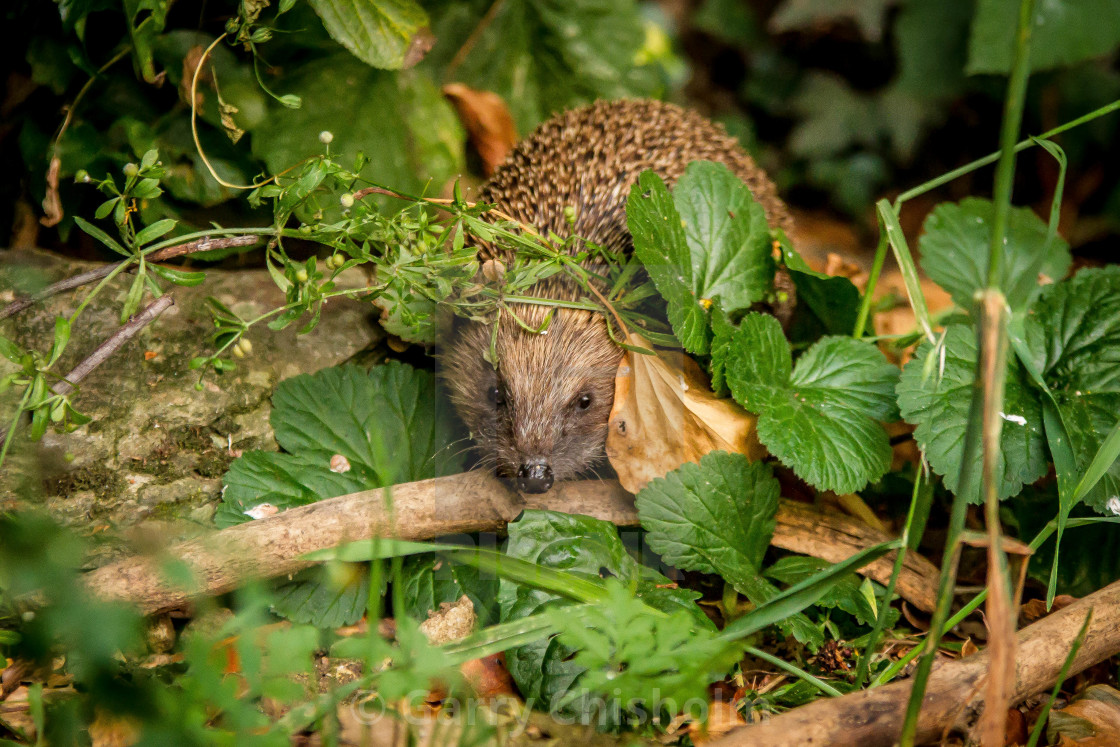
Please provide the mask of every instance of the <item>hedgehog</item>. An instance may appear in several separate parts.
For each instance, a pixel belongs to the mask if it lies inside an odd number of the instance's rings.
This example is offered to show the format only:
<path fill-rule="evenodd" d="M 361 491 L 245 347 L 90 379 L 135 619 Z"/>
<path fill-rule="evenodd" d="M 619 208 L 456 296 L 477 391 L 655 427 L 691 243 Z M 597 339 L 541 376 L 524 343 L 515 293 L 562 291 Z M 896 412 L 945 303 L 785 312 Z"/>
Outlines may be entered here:
<path fill-rule="evenodd" d="M 452 403 L 480 450 L 480 463 L 528 494 L 546 492 L 557 481 L 595 473 L 605 456 L 605 440 L 622 350 L 612 341 L 601 313 L 523 304 L 510 305 L 528 327 L 539 330 L 552 310 L 552 318 L 543 334 L 528 330 L 504 314 L 498 320 L 496 334 L 491 325 L 467 320 L 457 323 L 439 354 L 441 373 Z M 516 146 L 480 191 L 479 198 L 542 235 L 577 236 L 618 253 L 633 248 L 624 213 L 630 190 L 642 172 L 652 169 L 671 187 L 693 160 L 722 162 L 744 182 L 764 209 L 770 225 L 788 230 L 792 220 L 773 183 L 731 135 L 698 113 L 667 103 L 645 100 L 600 102 L 550 118 Z M 585 294 L 575 283 L 554 277 L 528 291 L 547 298 L 576 300 Z M 489 247 L 481 247 L 481 259 L 512 260 Z M 489 360 L 493 338 L 498 359 Z"/>

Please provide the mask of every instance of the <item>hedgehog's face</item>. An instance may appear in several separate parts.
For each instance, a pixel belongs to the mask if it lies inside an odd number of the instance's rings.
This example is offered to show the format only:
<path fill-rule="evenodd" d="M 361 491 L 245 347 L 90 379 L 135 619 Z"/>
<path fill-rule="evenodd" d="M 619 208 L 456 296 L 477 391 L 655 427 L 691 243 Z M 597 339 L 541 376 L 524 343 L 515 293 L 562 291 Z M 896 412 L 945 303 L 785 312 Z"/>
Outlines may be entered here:
<path fill-rule="evenodd" d="M 514 478 L 520 491 L 535 493 L 547 491 L 555 481 L 573 478 L 602 458 L 621 350 L 609 339 L 602 317 L 594 313 L 559 309 L 545 334 L 533 334 L 506 316 L 500 321 L 496 342 L 499 366 L 497 370 L 483 357 L 490 346 L 492 327 L 479 324 L 464 324 L 441 357 L 452 400 L 482 452 L 483 463 L 494 468 L 499 477 Z M 523 321 L 536 328 L 544 319 L 546 310 L 539 307 L 516 307 Z"/>

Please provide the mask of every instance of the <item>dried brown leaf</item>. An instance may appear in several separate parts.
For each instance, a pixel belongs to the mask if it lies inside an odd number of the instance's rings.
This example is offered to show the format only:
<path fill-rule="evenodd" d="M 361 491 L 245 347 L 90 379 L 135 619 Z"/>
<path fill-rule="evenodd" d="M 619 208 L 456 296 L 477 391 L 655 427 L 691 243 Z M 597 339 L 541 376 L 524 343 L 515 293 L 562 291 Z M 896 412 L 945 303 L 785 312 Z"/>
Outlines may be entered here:
<path fill-rule="evenodd" d="M 442 87 L 442 92 L 452 103 L 482 161 L 484 175 L 491 176 L 517 142 L 517 135 L 513 119 L 505 102 L 498 94 L 488 91 L 473 89 L 461 83 L 450 83 Z"/>
<path fill-rule="evenodd" d="M 1065 708 L 1051 713 L 1048 730 L 1059 738 L 1058 745 L 1092 745 L 1096 747 L 1120 744 L 1120 691 L 1103 684 L 1096 684 L 1086 689 L 1077 700 Z"/>
<path fill-rule="evenodd" d="M 629 492 L 636 493 L 650 480 L 662 476 L 687 462 L 695 462 L 710 451 L 719 450 L 743 453 L 753 460 L 762 459 L 766 453 L 756 436 L 756 417 L 748 413 L 732 400 L 717 398 L 711 391 L 708 380 L 695 361 L 681 353 L 636 354 L 627 352 L 623 357 L 615 382 L 615 398 L 609 422 L 606 453 L 622 484 Z M 631 334 L 630 343 L 649 349 L 649 344 Z"/>
<path fill-rule="evenodd" d="M 46 227 L 56 226 L 62 219 L 64 215 L 61 204 L 59 193 L 59 174 L 61 162 L 59 157 L 55 156 L 51 159 L 46 177 L 47 184 L 46 193 L 42 204 L 45 214 L 40 220 L 41 224 Z"/>

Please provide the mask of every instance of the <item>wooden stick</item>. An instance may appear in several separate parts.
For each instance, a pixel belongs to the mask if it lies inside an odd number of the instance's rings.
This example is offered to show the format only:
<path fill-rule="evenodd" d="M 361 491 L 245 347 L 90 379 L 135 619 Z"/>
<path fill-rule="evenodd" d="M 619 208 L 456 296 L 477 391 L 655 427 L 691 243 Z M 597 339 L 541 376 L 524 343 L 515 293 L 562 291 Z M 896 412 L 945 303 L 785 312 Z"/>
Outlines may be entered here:
<path fill-rule="evenodd" d="M 759 724 L 741 727 L 712 743 L 710 747 L 775 747 L 787 745 L 819 745 L 871 747 L 893 745 L 898 739 L 912 682 L 902 681 L 836 698 L 818 700 Z M 1069 677 L 1120 651 L 1120 582 L 1116 582 L 1022 629 L 1016 637 L 1017 652 L 1012 704 L 1053 686 L 1090 609 L 1093 616 L 1083 644 L 1075 656 Z M 929 678 L 917 729 L 917 743 L 938 742 L 949 729 L 970 730 L 983 707 L 984 685 L 992 664 L 988 650 L 969 657 L 937 666 Z"/>
<path fill-rule="evenodd" d="M 415 540 L 476 532 L 501 531 L 525 508 L 546 509 L 588 515 L 626 527 L 639 524 L 632 497 L 615 481 L 560 482 L 547 494 L 523 496 L 513 493 L 487 472 L 471 472 L 332 498 L 243 524 L 171 548 L 164 557 L 133 557 L 91 572 L 87 577 L 88 586 L 101 597 L 134 602 L 147 614 L 188 604 L 193 591 L 168 585 L 161 570 L 168 560 L 183 562 L 192 569 L 199 585 L 194 594 L 215 594 L 227 592 L 249 579 L 291 574 L 311 564 L 298 558 L 305 553 L 375 536 Z M 833 561 L 845 559 L 864 547 L 886 540 L 886 536 L 845 517 L 823 514 L 806 505 L 782 502 L 773 544 Z M 937 580 L 932 564 L 910 552 L 899 586 L 901 595 L 926 610 L 933 604 Z M 890 556 L 863 571 L 873 578 L 885 580 L 891 572 Z M 391 493 L 392 511 L 387 505 Z"/>

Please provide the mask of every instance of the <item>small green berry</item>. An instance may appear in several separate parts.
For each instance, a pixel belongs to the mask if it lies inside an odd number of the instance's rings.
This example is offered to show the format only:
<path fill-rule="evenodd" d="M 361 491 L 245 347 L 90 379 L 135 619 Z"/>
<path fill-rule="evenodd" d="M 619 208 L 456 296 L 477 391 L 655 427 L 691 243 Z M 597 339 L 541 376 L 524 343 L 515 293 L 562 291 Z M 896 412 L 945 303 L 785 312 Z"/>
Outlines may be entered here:
<path fill-rule="evenodd" d="M 252 345 L 251 341 L 247 338 L 242 337 L 239 341 L 238 344 L 246 354 L 252 354 Z"/>
<path fill-rule="evenodd" d="M 312 227 L 307 224 L 301 224 L 298 229 L 301 234 L 309 235 L 312 231 Z"/>
<path fill-rule="evenodd" d="M 232 351 L 232 355 L 236 358 L 241 359 L 245 357 L 245 353 L 239 343 L 233 346 Z"/>
<path fill-rule="evenodd" d="M 305 268 L 300 268 L 295 274 L 296 279 L 299 283 L 303 283 L 307 282 L 309 277 L 308 273 Z"/>
<path fill-rule="evenodd" d="M 135 176 L 138 174 L 139 168 L 135 163 L 130 162 L 125 164 L 123 168 L 123 172 L 125 176 L 130 178 Z"/>
<path fill-rule="evenodd" d="M 353 194 L 347 193 L 340 196 L 340 203 L 344 209 L 349 209 L 354 205 L 355 201 Z"/>
<path fill-rule="evenodd" d="M 75 177 L 75 183 L 89 183 L 91 180 L 89 173 L 84 169 L 81 169 L 76 172 Z"/>
<path fill-rule="evenodd" d="M 326 144 L 330 144 L 333 140 L 334 135 L 331 131 L 324 130 L 319 133 L 319 139 L 321 143 Z"/>

